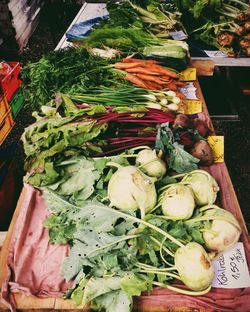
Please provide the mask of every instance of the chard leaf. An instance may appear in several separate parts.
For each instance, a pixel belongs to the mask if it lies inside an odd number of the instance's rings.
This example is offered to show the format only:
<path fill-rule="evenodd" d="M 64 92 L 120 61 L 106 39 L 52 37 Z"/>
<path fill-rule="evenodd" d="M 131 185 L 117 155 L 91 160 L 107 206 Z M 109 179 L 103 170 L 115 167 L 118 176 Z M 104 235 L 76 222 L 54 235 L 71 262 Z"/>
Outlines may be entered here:
<path fill-rule="evenodd" d="M 118 288 L 118 290 L 111 291 L 105 294 L 95 298 L 92 307 L 95 309 L 101 310 L 103 308 L 107 312 L 128 312 L 132 310 L 132 297 L 122 290 Z"/>

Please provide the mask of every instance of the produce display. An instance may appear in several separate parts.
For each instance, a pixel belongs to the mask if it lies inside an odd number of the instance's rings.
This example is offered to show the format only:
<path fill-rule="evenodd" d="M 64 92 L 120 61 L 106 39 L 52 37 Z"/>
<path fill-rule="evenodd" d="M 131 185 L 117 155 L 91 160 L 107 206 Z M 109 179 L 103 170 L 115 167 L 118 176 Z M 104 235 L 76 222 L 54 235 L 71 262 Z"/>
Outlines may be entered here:
<path fill-rule="evenodd" d="M 250 7 L 248 1 L 236 0 L 195 1 L 191 0 L 180 1 L 174 1 L 179 9 L 183 14 L 183 22 L 186 28 L 190 38 L 193 38 L 201 41 L 220 50 L 233 57 L 242 56 L 250 57 Z"/>
<path fill-rule="evenodd" d="M 76 305 L 89 304 L 94 311 L 127 312 L 132 310 L 133 296 L 140 296 L 142 292 L 150 292 L 155 285 L 184 295 L 201 296 L 211 291 L 214 271 L 211 261 L 238 241 L 242 231 L 239 223 L 232 213 L 219 206 L 218 194 L 220 190 L 217 182 L 204 166 L 213 164 L 213 152 L 206 139 L 213 132 L 200 114 L 185 115 L 185 96 L 182 88 L 187 86 L 187 82 L 181 80 L 180 71 L 188 66 L 188 47 L 186 43 L 167 39 L 172 30 L 185 30 L 181 22 L 181 15 L 174 4 L 168 4 L 157 1 L 108 1 L 109 19 L 105 19 L 89 33 L 88 37 L 81 42 L 81 46 L 49 53 L 36 63 L 28 65 L 24 71 L 26 99 L 32 109 L 36 121 L 24 130 L 22 140 L 26 157 L 24 182 L 40 189 L 45 199 L 50 214 L 43 223 L 49 234 L 49 244 L 69 245 L 69 253 L 64 259 L 62 268 L 58 269 L 66 280 L 72 282 L 72 287 L 68 289 L 65 298 L 71 298 Z M 192 10 L 200 8 L 199 15 L 209 2 L 197 1 Z M 97 52 L 96 48 L 103 50 L 116 49 L 112 57 Z M 180 1 L 185 8 L 190 1 Z"/>

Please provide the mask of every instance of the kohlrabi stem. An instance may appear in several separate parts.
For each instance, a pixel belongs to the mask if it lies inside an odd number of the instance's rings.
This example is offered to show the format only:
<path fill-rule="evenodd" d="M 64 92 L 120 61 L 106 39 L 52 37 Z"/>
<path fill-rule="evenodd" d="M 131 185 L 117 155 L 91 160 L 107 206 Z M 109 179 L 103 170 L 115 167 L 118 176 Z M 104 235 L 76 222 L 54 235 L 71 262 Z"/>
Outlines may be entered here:
<path fill-rule="evenodd" d="M 170 177 L 174 178 L 180 178 L 186 175 L 188 173 L 182 173 L 184 174 L 180 174 L 172 176 Z"/>
<path fill-rule="evenodd" d="M 176 270 L 176 268 L 174 266 L 169 268 L 157 268 L 153 266 L 149 265 L 139 262 L 136 264 L 134 264 L 138 267 L 150 270 L 154 270 L 157 269 L 157 271 L 163 271 L 161 272 L 168 271 Z"/>
<path fill-rule="evenodd" d="M 164 231 L 156 226 L 146 221 L 128 214 L 122 212 L 108 207 L 102 207 L 102 209 L 109 211 L 112 209 L 112 212 L 117 214 L 121 216 L 126 219 L 130 219 L 138 223 L 140 223 L 152 229 L 161 234 L 165 237 L 170 240 L 174 243 L 180 247 L 184 247 L 184 244 L 183 244 L 178 240 L 168 233 Z"/>
<path fill-rule="evenodd" d="M 161 202 L 159 203 L 151 209 L 148 213 L 151 213 L 161 206 Z"/>
<path fill-rule="evenodd" d="M 161 242 L 152 236 L 150 236 L 150 239 L 153 241 L 168 254 L 173 257 L 175 256 L 175 254 L 169 250 L 169 249 L 164 246 L 163 245 L 164 241 L 165 243 L 166 238 L 164 238 L 163 242 Z M 168 263 L 166 263 L 169 265 L 172 265 Z"/>
<path fill-rule="evenodd" d="M 110 161 L 106 163 L 106 166 L 110 166 L 114 167 L 118 169 L 122 167 L 123 167 L 123 166 L 117 163 Z"/>
<path fill-rule="evenodd" d="M 124 154 L 125 155 L 121 154 L 119 155 L 123 158 L 136 158 L 137 156 L 137 154 L 128 155 Z"/>
<path fill-rule="evenodd" d="M 182 281 L 179 275 L 167 272 L 164 272 L 156 270 L 148 270 L 144 269 L 139 272 L 141 273 L 150 273 L 168 276 L 172 277 L 181 281 Z"/>
<path fill-rule="evenodd" d="M 218 205 L 209 204 L 204 206 L 200 208 L 199 207 L 199 211 L 203 212 L 204 211 L 211 209 L 220 209 L 218 210 L 223 209 L 217 206 Z"/>
<path fill-rule="evenodd" d="M 109 199 L 109 197 L 107 196 L 103 198 L 99 201 L 103 202 Z"/>
<path fill-rule="evenodd" d="M 170 183 L 172 184 L 168 184 L 158 189 L 159 192 L 161 192 L 167 189 L 172 186 L 178 184 L 176 183 Z"/>
<path fill-rule="evenodd" d="M 213 235 L 217 235 L 219 233 L 217 231 L 209 230 L 211 229 L 207 229 L 203 228 L 205 229 L 200 229 L 200 232 L 205 232 L 209 233 Z"/>
<path fill-rule="evenodd" d="M 180 294 L 195 296 L 199 296 L 203 295 L 207 293 L 211 290 L 211 285 L 207 288 L 205 290 L 199 291 L 191 291 L 172 286 L 170 286 L 170 285 L 158 282 L 153 282 L 153 285 L 164 288 L 166 288 L 175 292 L 182 293 Z"/>
<path fill-rule="evenodd" d="M 95 249 L 88 253 L 86 256 L 87 257 L 92 254 L 96 252 L 97 251 L 104 249 L 105 249 L 112 246 L 113 245 L 117 244 L 123 241 L 129 240 L 137 237 L 141 235 L 139 234 L 135 234 L 137 235 L 129 235 L 125 237 L 121 238 L 114 242 L 110 243 L 106 245 Z M 79 241 L 82 242 L 79 238 L 75 238 Z"/>
<path fill-rule="evenodd" d="M 157 156 L 155 159 L 151 160 L 144 164 L 142 164 L 136 167 L 139 169 L 141 169 L 141 168 L 146 166 L 151 163 L 156 162 L 154 161 L 158 160 Z"/>
<path fill-rule="evenodd" d="M 232 219 L 224 217 L 225 216 L 202 216 L 204 217 L 193 218 L 195 219 L 190 219 L 186 221 L 183 221 L 188 224 L 191 223 L 203 221 L 218 220 L 226 221 L 227 222 L 232 224 L 239 229 L 240 229 L 239 224 L 235 223 Z"/>

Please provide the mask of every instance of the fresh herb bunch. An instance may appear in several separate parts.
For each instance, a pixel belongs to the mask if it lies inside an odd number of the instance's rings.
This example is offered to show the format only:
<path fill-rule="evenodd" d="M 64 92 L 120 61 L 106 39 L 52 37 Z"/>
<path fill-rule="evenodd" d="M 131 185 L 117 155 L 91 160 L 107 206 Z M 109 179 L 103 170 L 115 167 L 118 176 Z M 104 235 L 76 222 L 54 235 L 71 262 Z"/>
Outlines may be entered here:
<path fill-rule="evenodd" d="M 68 48 L 50 52 L 43 56 L 38 62 L 29 64 L 24 68 L 22 74 L 24 82 L 26 103 L 33 110 L 47 103 L 53 96 L 58 91 L 75 93 L 74 92 L 79 92 L 83 89 L 88 89 L 97 85 L 102 86 L 108 86 L 112 84 L 112 79 L 113 75 L 112 71 L 108 71 L 102 67 L 104 67 L 109 64 L 109 61 L 96 55 L 90 54 L 85 48 Z"/>
<path fill-rule="evenodd" d="M 157 38 L 154 40 L 151 35 L 148 34 L 139 29 L 133 28 L 134 27 L 125 28 L 114 26 L 115 27 L 108 26 L 110 27 L 105 27 L 96 29 L 92 32 L 91 32 L 87 38 L 81 41 L 82 45 L 87 48 L 99 48 L 108 47 L 117 49 L 125 52 L 136 51 L 140 48 L 144 48 L 144 47 L 154 43 L 159 44 L 160 40 L 157 40 Z"/>

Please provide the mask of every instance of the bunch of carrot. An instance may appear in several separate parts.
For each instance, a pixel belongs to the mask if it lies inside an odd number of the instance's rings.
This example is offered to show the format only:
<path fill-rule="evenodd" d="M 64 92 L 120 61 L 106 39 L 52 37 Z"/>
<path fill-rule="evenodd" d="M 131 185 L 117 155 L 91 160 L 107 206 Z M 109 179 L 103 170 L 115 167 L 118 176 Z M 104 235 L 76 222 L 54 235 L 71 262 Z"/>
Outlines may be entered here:
<path fill-rule="evenodd" d="M 178 87 L 184 86 L 187 84 L 178 80 L 178 74 L 162 66 L 155 60 L 146 60 L 130 58 L 125 58 L 120 62 L 115 63 L 114 66 L 117 69 L 125 71 L 123 78 L 142 88 L 153 90 L 157 90 L 168 89 L 173 91 L 178 92 Z M 179 98 L 183 98 L 183 94 L 178 94 Z"/>

